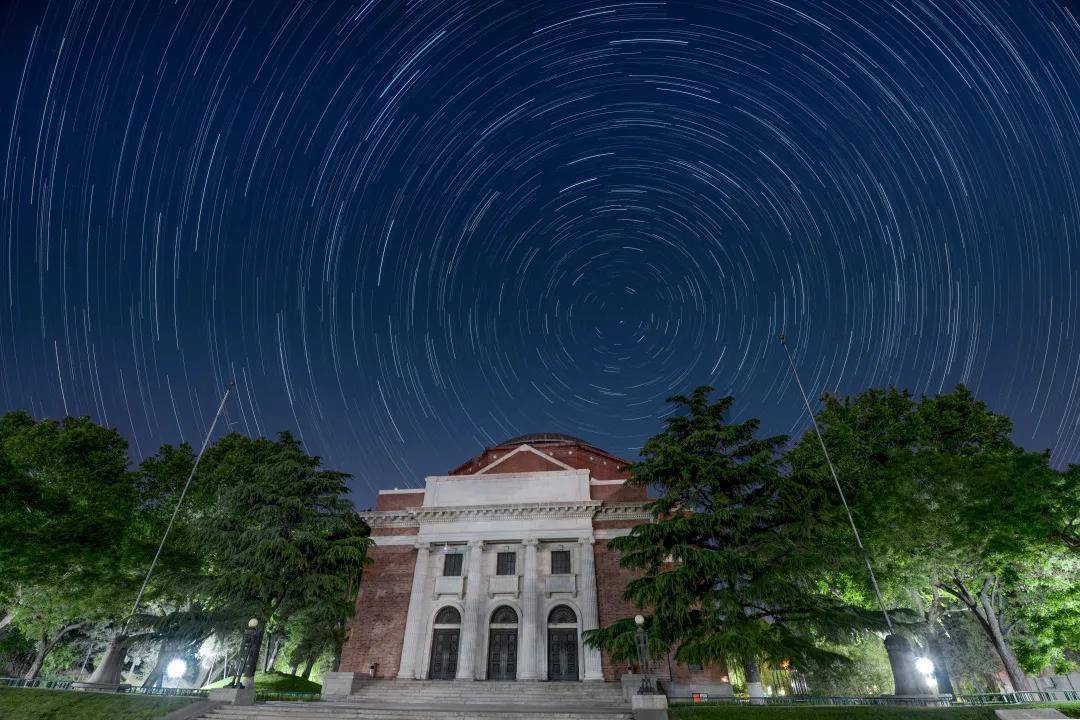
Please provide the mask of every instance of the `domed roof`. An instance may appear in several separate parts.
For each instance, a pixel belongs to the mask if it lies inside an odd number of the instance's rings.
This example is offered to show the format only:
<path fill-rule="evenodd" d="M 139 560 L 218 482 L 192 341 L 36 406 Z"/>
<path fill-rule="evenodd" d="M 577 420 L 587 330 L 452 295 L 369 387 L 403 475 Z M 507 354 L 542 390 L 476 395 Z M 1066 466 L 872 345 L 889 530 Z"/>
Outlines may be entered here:
<path fill-rule="evenodd" d="M 591 446 L 591 444 L 577 437 L 566 434 L 558 433 L 532 433 L 511 438 L 499 443 L 499 446 L 517 445 L 526 443 L 531 445 L 557 443 L 578 443 Z"/>

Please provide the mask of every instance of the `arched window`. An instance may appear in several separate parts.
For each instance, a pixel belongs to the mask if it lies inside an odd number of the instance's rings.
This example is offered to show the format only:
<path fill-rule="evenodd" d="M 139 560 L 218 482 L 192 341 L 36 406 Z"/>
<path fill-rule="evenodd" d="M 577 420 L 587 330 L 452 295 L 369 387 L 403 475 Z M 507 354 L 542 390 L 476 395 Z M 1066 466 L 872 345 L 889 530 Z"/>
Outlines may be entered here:
<path fill-rule="evenodd" d="M 553 625 L 562 624 L 575 624 L 577 620 L 575 613 L 569 606 L 561 605 L 554 608 L 550 613 L 548 619 L 548 623 Z"/>
<path fill-rule="evenodd" d="M 460 614 L 456 608 L 449 606 L 441 609 L 435 617 L 434 624 L 439 625 L 460 625 L 461 621 L 461 617 Z"/>
<path fill-rule="evenodd" d="M 517 624 L 518 620 L 517 614 L 511 607 L 505 606 L 501 606 L 495 610 L 492 616 L 491 621 L 492 624 Z"/>

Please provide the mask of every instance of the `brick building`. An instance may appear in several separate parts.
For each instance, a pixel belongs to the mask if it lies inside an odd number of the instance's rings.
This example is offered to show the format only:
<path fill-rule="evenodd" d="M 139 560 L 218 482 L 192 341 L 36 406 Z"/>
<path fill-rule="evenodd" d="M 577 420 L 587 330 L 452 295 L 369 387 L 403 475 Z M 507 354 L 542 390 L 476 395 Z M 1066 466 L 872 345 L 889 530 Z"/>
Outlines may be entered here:
<path fill-rule="evenodd" d="M 374 543 L 341 659 L 341 671 L 399 679 L 616 681 L 626 668 L 581 642 L 581 631 L 607 625 L 637 612 L 622 596 L 629 577 L 606 542 L 649 518 L 644 489 L 627 485 L 627 462 L 570 435 L 536 434 L 517 437 L 490 448 L 442 476 L 427 477 L 424 489 L 381 491 L 374 510 L 362 514 L 372 529 Z M 680 694 L 692 689 L 731 694 L 724 669 L 686 667 L 664 657 L 650 669 Z"/>

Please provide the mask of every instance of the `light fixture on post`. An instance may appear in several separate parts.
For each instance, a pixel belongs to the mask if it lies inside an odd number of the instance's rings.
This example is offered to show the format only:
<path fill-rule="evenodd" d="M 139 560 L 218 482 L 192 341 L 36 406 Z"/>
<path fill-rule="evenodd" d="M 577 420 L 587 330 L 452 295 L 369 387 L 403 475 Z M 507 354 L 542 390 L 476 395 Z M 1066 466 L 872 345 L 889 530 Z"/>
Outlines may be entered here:
<path fill-rule="evenodd" d="M 182 677 L 187 671 L 187 665 L 184 660 L 177 658 L 169 662 L 166 668 L 166 676 L 170 679 L 174 681 Z"/>
<path fill-rule="evenodd" d="M 655 694 L 655 689 L 650 678 L 648 670 L 649 658 L 647 637 L 644 629 L 645 619 L 642 615 L 638 614 L 634 619 L 636 630 L 635 632 L 637 644 L 639 667 L 642 676 L 641 683 L 637 694 L 642 695 L 650 695 Z"/>

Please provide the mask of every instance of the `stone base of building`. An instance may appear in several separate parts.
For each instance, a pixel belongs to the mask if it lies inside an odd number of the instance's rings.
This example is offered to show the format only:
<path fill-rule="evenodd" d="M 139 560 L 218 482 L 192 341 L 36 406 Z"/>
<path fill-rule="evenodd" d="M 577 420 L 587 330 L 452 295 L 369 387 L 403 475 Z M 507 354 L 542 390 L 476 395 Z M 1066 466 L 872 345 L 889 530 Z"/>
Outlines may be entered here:
<path fill-rule="evenodd" d="M 718 682 L 696 682 L 692 683 L 664 682 L 663 689 L 666 696 L 670 698 L 693 698 L 695 694 L 705 695 L 709 698 L 732 697 L 734 693 L 730 683 Z"/>
<path fill-rule="evenodd" d="M 635 694 L 631 700 L 631 704 L 634 720 L 668 720 L 668 701 L 666 696 L 662 694 L 642 695 Z"/>
<path fill-rule="evenodd" d="M 255 702 L 255 689 L 252 683 L 244 687 L 228 688 L 230 687 L 210 689 L 209 700 L 216 703 L 227 703 L 237 705 L 253 705 Z"/>
<path fill-rule="evenodd" d="M 352 672 L 328 672 L 323 675 L 321 695 L 323 699 L 336 699 L 345 698 L 357 692 L 366 678 L 365 676 Z"/>

